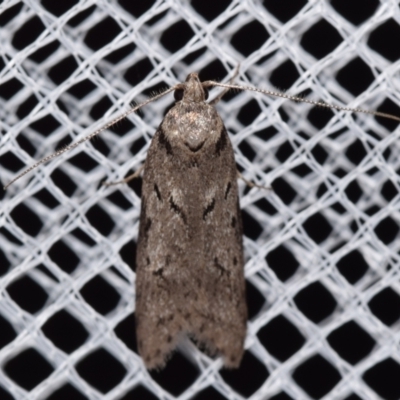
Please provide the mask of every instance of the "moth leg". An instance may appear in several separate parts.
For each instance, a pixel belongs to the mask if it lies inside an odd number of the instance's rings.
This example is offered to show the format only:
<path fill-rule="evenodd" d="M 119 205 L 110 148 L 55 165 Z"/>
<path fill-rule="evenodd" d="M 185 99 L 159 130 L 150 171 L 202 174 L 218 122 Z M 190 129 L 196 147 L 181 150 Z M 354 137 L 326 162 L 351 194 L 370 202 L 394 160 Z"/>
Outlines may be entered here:
<path fill-rule="evenodd" d="M 105 186 L 111 186 L 124 183 L 128 183 L 130 181 L 139 177 L 144 167 L 144 163 L 136 172 L 130 175 L 122 180 L 113 182 L 102 182 L 102 185 Z"/>
<path fill-rule="evenodd" d="M 217 104 L 228 91 L 232 89 L 229 88 L 225 88 L 218 96 L 208 103 L 211 105 L 213 105 Z M 234 80 L 237 78 L 239 71 L 240 64 L 238 64 L 231 79 L 229 80 L 228 84 L 234 84 Z"/>
<path fill-rule="evenodd" d="M 262 189 L 269 190 L 273 190 L 273 188 L 272 187 L 259 185 L 255 183 L 244 178 L 242 174 L 238 171 L 237 170 L 238 178 L 239 178 L 243 180 L 246 184 L 248 186 L 251 188 L 256 187 Z"/>

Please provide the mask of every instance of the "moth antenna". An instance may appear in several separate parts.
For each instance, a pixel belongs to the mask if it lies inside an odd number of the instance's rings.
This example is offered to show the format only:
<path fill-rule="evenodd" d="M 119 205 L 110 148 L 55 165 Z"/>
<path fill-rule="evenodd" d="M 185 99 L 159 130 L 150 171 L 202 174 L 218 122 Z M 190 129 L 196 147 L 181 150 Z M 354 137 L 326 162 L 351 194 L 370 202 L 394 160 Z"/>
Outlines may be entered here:
<path fill-rule="evenodd" d="M 90 140 L 105 130 L 109 128 L 139 109 L 149 103 L 154 101 L 175 90 L 177 86 L 175 84 L 174 86 L 154 96 L 131 108 L 127 111 L 120 115 L 90 134 L 74 143 L 67 146 L 59 150 L 54 153 L 43 158 L 25 170 L 13 179 L 6 185 L 2 188 L 5 190 L 12 184 L 22 177 L 38 167 L 39 166 L 61 155 L 66 152 L 75 148 L 81 144 L 85 142 Z"/>
<path fill-rule="evenodd" d="M 203 86 L 207 87 L 212 86 L 217 86 L 230 89 L 241 90 L 243 91 L 246 90 L 252 91 L 276 97 L 280 97 L 286 99 L 297 102 L 301 102 L 310 104 L 314 106 L 322 107 L 330 109 L 334 109 L 339 111 L 343 111 L 355 113 L 361 113 L 368 114 L 380 117 L 394 120 L 400 122 L 400 117 L 391 114 L 375 111 L 368 110 L 359 108 L 353 108 L 347 107 L 316 101 L 301 97 L 274 91 L 261 89 L 249 86 L 242 86 L 234 84 L 227 84 L 211 81 L 203 82 Z"/>
<path fill-rule="evenodd" d="M 203 87 L 208 87 L 215 86 L 222 87 L 229 90 L 230 89 L 243 91 L 248 90 L 276 97 L 279 97 L 293 101 L 306 103 L 315 106 L 342 111 L 356 113 L 362 113 L 376 116 L 397 121 L 400 122 L 400 117 L 391 114 L 359 108 L 351 108 L 312 100 L 279 92 L 269 90 L 259 89 L 255 87 L 238 85 L 230 83 L 226 84 L 213 81 L 207 81 L 202 83 Z M 76 142 L 61 149 L 50 155 L 43 158 L 28 168 L 18 175 L 2 188 L 5 190 L 13 183 L 39 166 L 61 155 L 66 152 L 75 148 L 81 144 L 92 139 L 94 137 L 117 123 L 142 107 L 154 101 L 175 90 L 180 85 L 178 84 L 156 95 L 133 107 L 128 110 L 101 127 L 97 130 Z"/>

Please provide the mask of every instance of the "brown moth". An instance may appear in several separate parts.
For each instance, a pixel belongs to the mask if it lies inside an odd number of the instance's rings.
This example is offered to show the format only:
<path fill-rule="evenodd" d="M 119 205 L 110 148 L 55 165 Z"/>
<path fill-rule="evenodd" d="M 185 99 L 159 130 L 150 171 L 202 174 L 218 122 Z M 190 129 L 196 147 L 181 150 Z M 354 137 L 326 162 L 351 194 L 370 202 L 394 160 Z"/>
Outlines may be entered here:
<path fill-rule="evenodd" d="M 242 241 L 242 225 L 239 204 L 237 181 L 238 176 L 232 146 L 224 125 L 213 105 L 205 103 L 206 93 L 196 73 L 192 73 L 175 93 L 176 105 L 166 114 L 151 143 L 144 166 L 140 223 L 136 263 L 136 323 L 138 348 L 147 368 L 151 369 L 163 366 L 168 355 L 175 347 L 183 335 L 189 335 L 208 349 L 209 353 L 222 355 L 225 367 L 238 367 L 242 358 L 247 318 Z"/>
<path fill-rule="evenodd" d="M 200 344 L 212 355 L 222 355 L 225 367 L 238 368 L 243 355 L 247 316 L 242 241 L 242 225 L 239 205 L 237 181 L 238 176 L 232 146 L 223 123 L 213 106 L 223 95 L 206 104 L 207 88 L 218 86 L 228 89 L 247 90 L 341 111 L 370 114 L 376 116 L 400 121 L 400 117 L 385 113 L 328 104 L 282 93 L 229 83 L 225 84 L 212 81 L 200 82 L 197 73 L 188 74 L 186 82 L 178 84 L 128 110 L 94 132 L 40 160 L 11 180 L 4 189 L 37 167 L 91 139 L 145 105 L 175 90 L 176 104 L 166 115 L 152 140 L 144 166 L 142 201 L 136 263 L 136 322 L 139 353 L 148 369 L 163 367 L 168 356 L 184 336 L 191 337 Z M 141 169 L 134 174 L 120 182 L 126 182 L 139 175 Z"/>

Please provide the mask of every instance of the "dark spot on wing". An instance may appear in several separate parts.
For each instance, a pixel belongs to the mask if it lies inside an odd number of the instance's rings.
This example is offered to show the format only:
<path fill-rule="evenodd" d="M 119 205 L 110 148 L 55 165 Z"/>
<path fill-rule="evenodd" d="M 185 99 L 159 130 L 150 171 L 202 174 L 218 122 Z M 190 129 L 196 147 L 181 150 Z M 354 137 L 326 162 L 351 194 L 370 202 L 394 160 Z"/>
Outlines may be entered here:
<path fill-rule="evenodd" d="M 186 224 L 186 217 L 182 210 L 174 201 L 172 195 L 169 200 L 171 210 L 173 210 L 176 214 L 180 216 L 185 224 Z"/>
<path fill-rule="evenodd" d="M 151 223 L 152 225 L 152 220 L 149 218 L 147 218 L 145 223 L 144 230 L 144 231 L 147 236 L 149 229 L 150 231 Z"/>
<path fill-rule="evenodd" d="M 220 274 L 221 276 L 228 272 L 219 262 L 217 257 L 215 257 L 214 260 L 214 265 L 220 272 Z"/>
<path fill-rule="evenodd" d="M 203 146 L 205 142 L 200 143 L 196 146 L 193 145 L 187 142 L 185 142 L 186 148 L 187 146 L 189 150 L 194 153 L 198 152 Z"/>
<path fill-rule="evenodd" d="M 161 194 L 157 185 L 158 184 L 154 184 L 154 190 L 158 199 L 158 200 L 162 201 L 162 199 Z"/>
<path fill-rule="evenodd" d="M 216 154 L 219 156 L 226 146 L 227 144 L 227 133 L 225 127 L 224 127 L 216 144 Z"/>
<path fill-rule="evenodd" d="M 159 268 L 158 270 L 154 271 L 153 270 L 153 275 L 161 277 L 163 276 L 163 268 Z"/>
<path fill-rule="evenodd" d="M 235 235 L 241 242 L 242 232 L 242 227 L 241 212 L 239 203 L 239 199 L 237 199 L 237 219 L 237 225 L 235 229 Z"/>
<path fill-rule="evenodd" d="M 146 199 L 143 195 L 142 197 L 140 218 L 141 225 L 142 224 L 144 220 L 145 221 L 147 217 L 146 214 L 147 211 L 146 206 Z"/>
<path fill-rule="evenodd" d="M 158 139 L 160 146 L 166 149 L 167 154 L 172 155 L 173 155 L 172 147 L 165 134 L 162 128 L 159 128 L 159 134 Z"/>
<path fill-rule="evenodd" d="M 168 335 L 166 339 L 167 343 L 171 343 L 172 341 L 172 336 L 170 335 Z"/>
<path fill-rule="evenodd" d="M 235 217 L 232 217 L 231 221 L 231 225 L 234 229 L 236 227 L 236 223 L 237 221 Z"/>
<path fill-rule="evenodd" d="M 203 214 L 203 220 L 206 220 L 206 217 L 214 210 L 215 204 L 215 198 L 213 198 L 210 204 L 204 209 Z"/>
<path fill-rule="evenodd" d="M 147 242 L 148 238 L 148 232 L 150 228 L 152 223 L 151 219 L 147 217 L 146 202 L 142 198 L 142 203 L 140 216 L 139 233 L 139 240 L 144 240 L 142 241 Z"/>
<path fill-rule="evenodd" d="M 237 259 L 235 256 L 233 259 L 233 263 L 236 267 L 237 263 Z"/>
<path fill-rule="evenodd" d="M 225 192 L 225 200 L 226 200 L 231 189 L 231 182 L 228 182 Z"/>

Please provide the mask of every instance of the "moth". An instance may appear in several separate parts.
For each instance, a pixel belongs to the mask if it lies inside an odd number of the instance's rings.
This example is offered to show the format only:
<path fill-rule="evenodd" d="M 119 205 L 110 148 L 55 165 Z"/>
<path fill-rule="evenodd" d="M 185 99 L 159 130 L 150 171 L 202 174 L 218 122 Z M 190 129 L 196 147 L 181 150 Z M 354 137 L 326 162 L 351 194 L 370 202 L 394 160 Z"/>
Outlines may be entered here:
<path fill-rule="evenodd" d="M 233 150 L 224 124 L 213 106 L 205 102 L 207 94 L 196 73 L 191 73 L 180 87 L 175 90 L 176 104 L 167 114 L 157 130 L 150 146 L 144 166 L 141 212 L 136 264 L 136 326 L 139 351 L 148 369 L 162 367 L 168 355 L 176 346 L 182 335 L 188 335 L 204 345 L 211 354 L 221 354 L 226 367 L 238 367 L 242 357 L 247 318 L 242 241 L 242 224 L 238 198 L 237 171 Z"/>
<path fill-rule="evenodd" d="M 151 143 L 144 166 L 142 189 L 142 200 L 136 262 L 136 326 L 139 352 L 148 370 L 163 367 L 168 357 L 183 337 L 189 336 L 204 347 L 209 354 L 222 356 L 225 367 L 234 368 L 239 366 L 243 355 L 247 316 L 242 239 L 242 224 L 239 204 L 237 180 L 238 176 L 232 146 L 225 127 L 214 106 L 223 93 L 210 103 L 206 103 L 209 87 L 217 86 L 229 89 L 248 90 L 343 111 L 366 113 L 399 121 L 399 117 L 384 113 L 338 106 L 271 91 L 229 83 L 225 84 L 212 81 L 200 82 L 197 73 L 190 73 L 185 82 L 178 84 L 132 108 L 88 136 L 40 160 L 13 179 L 4 189 L 35 168 L 92 138 L 143 106 L 171 92 L 175 92 L 176 104 L 166 115 L 157 130 Z M 135 174 L 123 180 L 126 182 L 139 174 Z"/>

